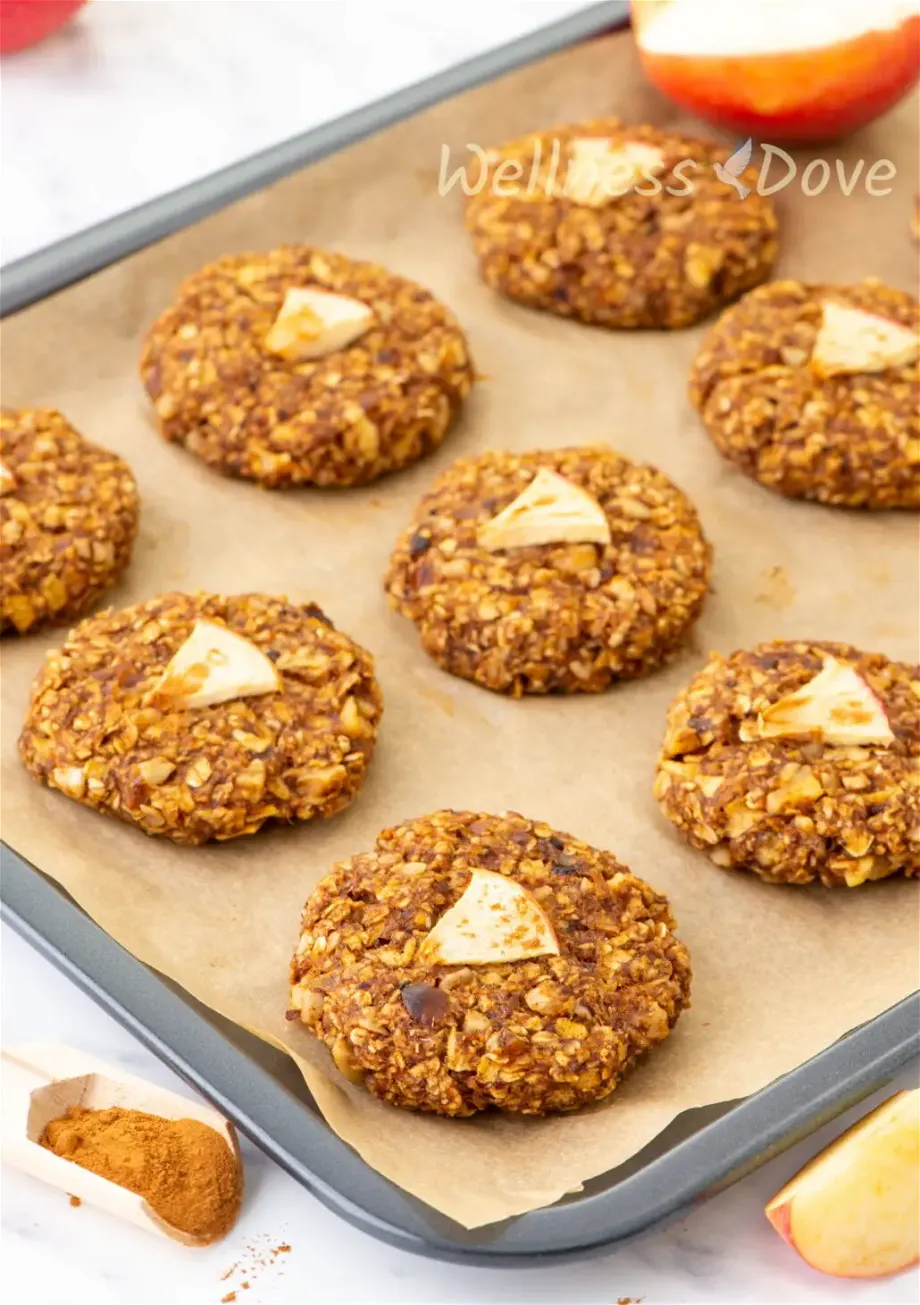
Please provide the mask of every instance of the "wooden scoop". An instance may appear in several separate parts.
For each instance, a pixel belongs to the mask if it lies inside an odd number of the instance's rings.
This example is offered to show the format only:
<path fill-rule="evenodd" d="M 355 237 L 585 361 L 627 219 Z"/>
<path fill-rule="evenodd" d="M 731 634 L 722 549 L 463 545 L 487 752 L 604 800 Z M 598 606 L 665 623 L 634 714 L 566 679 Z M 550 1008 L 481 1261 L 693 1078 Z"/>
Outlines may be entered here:
<path fill-rule="evenodd" d="M 147 1230 L 189 1246 L 206 1245 L 208 1240 L 190 1235 L 165 1222 L 143 1198 L 38 1144 L 47 1123 L 64 1115 L 69 1107 L 76 1105 L 95 1110 L 118 1107 L 140 1111 L 170 1119 L 195 1119 L 213 1128 L 225 1138 L 241 1169 L 238 1142 L 232 1125 L 214 1109 L 130 1075 L 68 1046 L 50 1043 L 30 1043 L 2 1051 L 2 1160 L 76 1197 Z"/>

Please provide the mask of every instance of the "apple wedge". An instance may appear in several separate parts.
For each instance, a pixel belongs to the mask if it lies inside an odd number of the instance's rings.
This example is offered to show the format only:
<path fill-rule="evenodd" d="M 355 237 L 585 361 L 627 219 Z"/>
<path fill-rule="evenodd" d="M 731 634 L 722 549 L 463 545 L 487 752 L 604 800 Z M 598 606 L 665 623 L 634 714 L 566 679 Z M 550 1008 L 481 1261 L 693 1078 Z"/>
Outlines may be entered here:
<path fill-rule="evenodd" d="M 153 690 L 151 700 L 181 709 L 202 708 L 244 697 L 276 692 L 281 688 L 281 679 L 269 658 L 249 640 L 220 624 L 201 619 L 195 622 L 191 634 L 175 653 Z"/>
<path fill-rule="evenodd" d="M 458 901 L 444 913 L 423 941 L 419 950 L 420 959 L 430 964 L 465 965 L 504 963 L 545 955 L 558 955 L 560 949 L 551 922 L 537 901 L 527 889 L 515 881 L 492 871 L 473 869 L 469 883 Z"/>
<path fill-rule="evenodd" d="M 770 1223 L 807 1264 L 821 1272 L 838 1277 L 867 1278 L 886 1276 L 917 1264 L 920 1259 L 920 1090 L 900 1091 L 863 1118 L 806 1165 L 764 1208 Z"/>
<path fill-rule="evenodd" d="M 565 542 L 590 542 L 609 544 L 611 540 L 610 526 L 604 510 L 594 498 L 580 487 L 545 467 L 539 470 L 530 484 L 508 505 L 479 529 L 478 538 L 480 546 L 491 552 L 519 547 Z"/>
<path fill-rule="evenodd" d="M 895 740 L 883 703 L 862 676 L 849 664 L 827 656 L 820 672 L 799 689 L 765 708 L 754 721 L 743 721 L 738 734 L 743 742 L 774 738 L 793 738 L 812 735 L 831 746 L 890 746 Z"/>
<path fill-rule="evenodd" d="M 271 352 L 292 362 L 309 361 L 346 348 L 367 333 L 374 321 L 374 314 L 366 304 L 350 297 L 322 290 L 295 287 L 288 290 L 278 315 L 265 338 L 265 346 Z"/>

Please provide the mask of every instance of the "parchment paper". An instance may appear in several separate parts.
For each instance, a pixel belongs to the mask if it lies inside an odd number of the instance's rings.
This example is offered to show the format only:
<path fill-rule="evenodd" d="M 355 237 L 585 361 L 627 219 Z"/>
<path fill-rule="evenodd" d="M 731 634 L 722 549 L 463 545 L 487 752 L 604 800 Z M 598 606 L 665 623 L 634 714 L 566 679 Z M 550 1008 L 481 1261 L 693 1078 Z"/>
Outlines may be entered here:
<path fill-rule="evenodd" d="M 915 529 L 905 514 L 859 514 L 782 501 L 722 462 L 686 402 L 684 381 L 703 328 L 680 333 L 604 333 L 505 304 L 479 283 L 461 223 L 459 198 L 436 193 L 441 144 L 460 162 L 470 141 L 485 146 L 534 127 L 601 113 L 692 127 L 641 82 L 627 35 L 586 45 L 433 109 L 259 194 L 10 320 L 3 339 L 4 402 L 58 405 L 87 434 L 128 457 L 140 483 L 144 514 L 134 562 L 112 603 L 132 603 L 171 587 L 268 591 L 316 601 L 375 654 L 386 703 L 380 747 L 363 795 L 335 820 L 203 849 L 179 849 L 103 818 L 34 783 L 21 768 L 15 748 L 30 682 L 58 631 L 3 643 L 3 835 L 10 845 L 56 878 L 115 939 L 211 1007 L 292 1052 L 330 1125 L 382 1173 L 465 1226 L 476 1226 L 543 1205 L 630 1157 L 684 1109 L 750 1094 L 912 991 L 918 979 L 917 884 L 890 881 L 851 892 L 776 888 L 719 870 L 682 843 L 659 814 L 649 791 L 667 703 L 708 654 L 783 636 L 841 639 L 900 658 L 913 655 L 917 627 Z M 332 861 L 369 847 L 378 828 L 441 807 L 523 811 L 609 849 L 669 895 L 694 962 L 693 1006 L 672 1037 L 603 1105 L 560 1119 L 448 1121 L 398 1112 L 345 1082 L 310 1037 L 284 1020 L 287 966 L 304 898 Z M 663 468 L 694 497 L 715 550 L 714 589 L 690 648 L 665 672 L 596 697 L 512 702 L 446 676 L 422 655 L 413 626 L 387 611 L 379 583 L 391 544 L 431 477 L 456 457 L 488 446 L 521 448 L 603 440 Z M 461 426 L 426 464 L 361 491 L 271 493 L 220 478 L 155 435 L 135 373 L 140 338 L 184 274 L 226 252 L 290 241 L 305 240 L 379 260 L 429 286 L 457 310 L 484 376 Z M 788 190 L 782 195 L 783 274 L 847 282 L 872 274 L 915 291 L 909 214 L 917 183 L 917 104 L 909 103 L 826 157 L 894 159 L 899 171 L 888 198 Z"/>

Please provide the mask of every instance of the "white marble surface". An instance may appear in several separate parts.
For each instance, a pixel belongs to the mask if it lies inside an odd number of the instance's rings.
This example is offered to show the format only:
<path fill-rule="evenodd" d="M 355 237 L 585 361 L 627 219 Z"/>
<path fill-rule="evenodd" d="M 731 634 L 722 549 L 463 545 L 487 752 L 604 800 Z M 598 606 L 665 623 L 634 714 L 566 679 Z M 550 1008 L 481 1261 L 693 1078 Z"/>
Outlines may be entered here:
<path fill-rule="evenodd" d="M 42 46 L 3 63 L 3 261 L 11 260 L 265 146 L 580 7 L 571 0 L 506 0 L 485 10 L 431 0 L 95 0 L 77 24 Z M 249 1191 L 241 1223 L 225 1244 L 193 1253 L 118 1224 L 86 1206 L 73 1210 L 64 1196 L 3 1167 L 3 1298 L 13 1305 L 172 1305 L 215 1302 L 234 1289 L 241 1305 L 279 1302 L 318 1305 L 491 1305 L 496 1302 L 610 1304 L 622 1297 L 650 1305 L 771 1305 L 775 1302 L 916 1302 L 919 1282 L 913 1274 L 870 1285 L 825 1279 L 806 1268 L 777 1238 L 762 1216 L 762 1204 L 839 1125 L 833 1125 L 665 1231 L 634 1246 L 585 1264 L 513 1271 L 467 1269 L 428 1262 L 381 1246 L 334 1217 L 252 1146 L 245 1146 Z M 3 1038 L 6 1045 L 38 1036 L 66 1040 L 132 1071 L 187 1092 L 157 1060 L 13 934 L 3 930 Z M 293 1248 L 272 1260 L 268 1250 L 284 1241 Z"/>
<path fill-rule="evenodd" d="M 94 0 L 75 22 L 45 43 L 4 60 L 0 133 L 3 160 L 2 259 L 5 263 L 275 143 L 585 7 L 584 0 L 506 0 L 481 10 L 440 0 Z"/>

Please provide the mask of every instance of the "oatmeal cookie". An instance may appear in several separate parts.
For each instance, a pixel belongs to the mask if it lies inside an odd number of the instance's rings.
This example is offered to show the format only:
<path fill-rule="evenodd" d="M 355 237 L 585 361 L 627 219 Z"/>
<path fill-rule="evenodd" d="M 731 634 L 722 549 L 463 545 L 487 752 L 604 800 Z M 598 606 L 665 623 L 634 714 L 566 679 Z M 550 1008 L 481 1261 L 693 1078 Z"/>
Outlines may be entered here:
<path fill-rule="evenodd" d="M 772 204 L 753 190 L 742 203 L 733 187 L 719 180 L 713 168 L 732 152 L 716 144 L 606 117 L 535 133 L 490 151 L 474 183 L 480 188 L 468 200 L 466 221 L 486 284 L 525 305 L 610 328 L 681 328 L 697 322 L 768 276 L 777 254 L 777 225 Z"/>
<path fill-rule="evenodd" d="M 804 884 L 819 879 L 825 886 L 855 886 L 897 874 L 920 876 L 920 773 L 916 764 L 920 753 L 920 669 L 839 643 L 774 641 L 724 657 L 717 654 L 671 704 L 654 790 L 665 814 L 694 846 L 706 851 L 717 866 L 752 871 L 771 883 Z"/>
<path fill-rule="evenodd" d="M 128 564 L 137 528 L 139 505 L 136 485 L 130 469 L 118 456 L 84 439 L 57 411 L 50 409 L 3 409 L 0 415 L 0 565 L 2 569 L 2 601 L 0 605 L 0 631 L 26 633 L 44 621 L 65 621 L 81 614 L 114 583 Z"/>
<path fill-rule="evenodd" d="M 50 657 L 33 686 L 31 703 L 20 741 L 21 758 L 33 776 L 82 803 L 179 843 L 196 844 L 254 833 L 267 821 L 295 822 L 332 815 L 349 803 L 359 790 L 372 757 L 382 703 L 370 655 L 334 627 L 320 609 L 258 594 L 227 597 L 205 594 L 169 593 L 121 611 L 107 611 L 83 621 Z M 204 655 L 181 658 L 196 631 L 217 641 Z"/>
<path fill-rule="evenodd" d="M 382 831 L 373 850 L 336 865 L 307 901 L 291 970 L 291 1018 L 299 1019 L 330 1048 L 335 1065 L 348 1077 L 394 1105 L 458 1117 L 493 1107 L 529 1115 L 569 1110 L 608 1095 L 638 1056 L 665 1038 L 689 1001 L 690 963 L 664 897 L 635 876 L 612 855 L 514 813 L 501 816 L 441 811 Z M 441 930 L 478 875 L 521 897 L 548 922 L 554 941 L 542 954 L 523 959 L 452 963 L 430 953 L 429 936 L 435 925 Z M 476 931 L 463 921 L 459 937 L 468 944 Z M 502 917 L 492 908 L 477 927 Z"/>
<path fill-rule="evenodd" d="M 424 650 L 445 670 L 496 691 L 510 694 L 603 691 L 616 679 L 644 675 L 675 651 L 699 614 L 710 576 L 711 552 L 691 502 L 665 475 L 650 466 L 635 464 L 605 445 L 515 454 L 495 451 L 459 461 L 445 471 L 418 505 L 412 524 L 398 540 L 384 581 L 392 606 L 418 625 Z M 586 530 L 573 542 L 566 528 L 572 518 L 550 518 L 544 542 L 525 545 L 520 534 L 498 549 L 489 537 L 498 516 L 549 471 L 585 500 Z M 598 517 L 606 542 L 593 533 L 592 511 Z"/>
<path fill-rule="evenodd" d="M 285 246 L 266 253 L 247 253 L 221 258 L 190 277 L 180 286 L 175 303 L 154 323 L 144 344 L 140 371 L 165 438 L 187 448 L 216 470 L 273 488 L 304 484 L 343 486 L 360 484 L 410 464 L 440 443 L 475 378 L 463 333 L 450 311 L 426 290 L 373 264 L 304 246 Z"/>
<path fill-rule="evenodd" d="M 920 304 L 911 296 L 872 279 L 853 286 L 809 285 L 794 281 L 774 282 L 754 290 L 724 314 L 706 336 L 692 368 L 689 394 L 719 452 L 751 477 L 780 494 L 836 506 L 882 509 L 920 507 L 920 394 L 916 342 L 920 319 Z"/>

